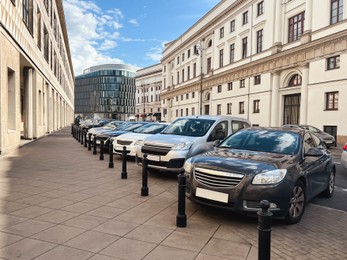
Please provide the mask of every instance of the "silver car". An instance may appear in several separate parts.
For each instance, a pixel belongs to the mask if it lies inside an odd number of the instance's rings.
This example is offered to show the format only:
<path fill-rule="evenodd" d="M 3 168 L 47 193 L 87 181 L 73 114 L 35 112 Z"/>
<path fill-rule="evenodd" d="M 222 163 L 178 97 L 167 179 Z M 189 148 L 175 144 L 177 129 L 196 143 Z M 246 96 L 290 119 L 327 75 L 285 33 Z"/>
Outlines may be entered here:
<path fill-rule="evenodd" d="M 163 131 L 157 135 L 151 136 L 145 139 L 136 153 L 136 160 L 138 164 L 142 165 L 143 155 L 148 154 L 148 167 L 163 170 L 168 170 L 178 172 L 183 165 L 186 159 L 209 150 L 213 148 L 221 140 L 240 129 L 249 127 L 251 124 L 248 120 L 231 116 L 185 116 L 177 119 L 172 123 Z"/>
<path fill-rule="evenodd" d="M 343 168 L 347 170 L 347 143 L 345 143 L 343 147 L 343 151 L 341 155 L 341 161 L 340 159 L 341 164 L 343 167 Z"/>

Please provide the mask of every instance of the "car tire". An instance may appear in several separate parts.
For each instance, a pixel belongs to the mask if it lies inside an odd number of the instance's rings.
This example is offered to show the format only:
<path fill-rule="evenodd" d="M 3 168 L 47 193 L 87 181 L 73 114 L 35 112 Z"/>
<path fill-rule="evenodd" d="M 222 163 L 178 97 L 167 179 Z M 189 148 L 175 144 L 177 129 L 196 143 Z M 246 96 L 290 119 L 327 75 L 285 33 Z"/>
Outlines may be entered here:
<path fill-rule="evenodd" d="M 333 193 L 334 193 L 335 179 L 335 168 L 332 168 L 330 173 L 329 178 L 328 185 L 325 191 L 323 191 L 322 195 L 328 198 L 332 197 Z"/>
<path fill-rule="evenodd" d="M 301 219 L 304 213 L 306 206 L 306 191 L 304 183 L 302 181 L 298 180 L 296 184 L 294 185 L 290 199 L 290 201 L 288 211 L 286 217 L 286 222 L 289 224 L 293 224 L 298 223 Z"/>

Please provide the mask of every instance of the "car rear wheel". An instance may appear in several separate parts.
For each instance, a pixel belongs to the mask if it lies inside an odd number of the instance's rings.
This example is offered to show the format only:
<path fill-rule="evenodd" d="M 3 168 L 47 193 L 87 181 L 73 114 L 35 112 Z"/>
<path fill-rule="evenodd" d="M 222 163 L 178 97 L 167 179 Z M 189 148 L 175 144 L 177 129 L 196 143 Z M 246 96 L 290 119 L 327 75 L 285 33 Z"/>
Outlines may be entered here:
<path fill-rule="evenodd" d="M 289 207 L 286 218 L 286 222 L 289 224 L 293 224 L 298 223 L 301 219 L 304 213 L 306 205 L 306 194 L 305 187 L 302 181 L 299 180 L 294 186 L 292 192 L 292 194 L 290 198 L 290 202 Z"/>
<path fill-rule="evenodd" d="M 335 179 L 335 172 L 334 168 L 332 168 L 329 178 L 329 182 L 327 187 L 325 191 L 323 193 L 324 196 L 328 198 L 332 197 L 333 193 L 334 193 Z"/>

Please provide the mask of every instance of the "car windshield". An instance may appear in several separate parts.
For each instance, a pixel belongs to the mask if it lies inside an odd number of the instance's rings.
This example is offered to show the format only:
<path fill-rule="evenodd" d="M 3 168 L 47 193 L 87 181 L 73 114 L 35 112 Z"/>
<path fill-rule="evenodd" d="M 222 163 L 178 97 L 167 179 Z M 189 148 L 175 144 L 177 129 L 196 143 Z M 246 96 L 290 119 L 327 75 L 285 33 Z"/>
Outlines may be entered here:
<path fill-rule="evenodd" d="M 180 118 L 167 127 L 162 133 L 165 134 L 181 135 L 186 136 L 194 136 L 199 137 L 204 136 L 212 125 L 214 124 L 215 120 L 206 119 L 194 118 Z"/>
<path fill-rule="evenodd" d="M 122 125 L 117 128 L 117 130 L 131 131 L 140 127 L 144 125 L 144 123 L 126 123 Z"/>
<path fill-rule="evenodd" d="M 168 126 L 164 124 L 146 124 L 134 130 L 133 132 L 138 133 L 151 134 L 155 134 L 160 132 Z"/>
<path fill-rule="evenodd" d="M 260 130 L 256 129 L 249 129 L 245 130 L 241 130 L 230 136 L 217 147 L 224 148 L 228 148 L 246 150 L 265 152 L 272 153 L 284 154 L 288 154 L 293 155 L 299 153 L 300 141 L 299 143 L 300 138 L 299 134 L 292 132 L 269 130 L 264 129 Z"/>
<path fill-rule="evenodd" d="M 322 133 L 320 132 L 322 131 L 317 128 L 312 126 L 306 125 L 304 125 L 300 126 L 304 129 L 312 131 L 314 133 Z"/>

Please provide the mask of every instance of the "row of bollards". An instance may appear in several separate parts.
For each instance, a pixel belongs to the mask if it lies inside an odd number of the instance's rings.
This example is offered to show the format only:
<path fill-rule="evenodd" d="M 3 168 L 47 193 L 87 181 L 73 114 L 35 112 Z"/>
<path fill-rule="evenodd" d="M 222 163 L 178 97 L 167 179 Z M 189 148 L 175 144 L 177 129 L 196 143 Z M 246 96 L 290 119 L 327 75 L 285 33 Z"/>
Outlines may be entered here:
<path fill-rule="evenodd" d="M 258 260 L 270 260 L 271 244 L 271 234 L 272 214 L 269 210 L 270 204 L 267 200 L 262 200 L 260 203 L 262 210 L 257 212 L 258 218 Z M 186 182 L 185 171 L 182 167 L 178 175 L 178 212 L 176 218 L 176 226 L 182 228 L 187 226 L 187 217 L 185 211 L 186 204 L 185 199 Z M 96 135 L 93 136 L 93 143 L 91 140 L 92 134 L 88 132 L 88 141 L 87 138 L 87 131 L 71 125 L 71 135 L 86 148 L 88 142 L 88 150 L 91 150 L 91 146 L 93 145 L 93 154 L 97 155 Z M 148 179 L 148 163 L 147 154 L 144 154 L 142 161 L 142 179 L 141 196 L 149 196 Z M 123 146 L 122 155 L 122 164 L 121 179 L 127 179 L 127 166 L 126 157 L 127 155 L 126 146 Z M 106 141 L 109 145 L 109 162 L 108 164 L 109 168 L 114 168 L 113 157 L 113 143 L 111 138 Z M 104 161 L 104 154 L 105 144 L 104 140 L 100 140 L 100 154 L 99 159 Z"/>

